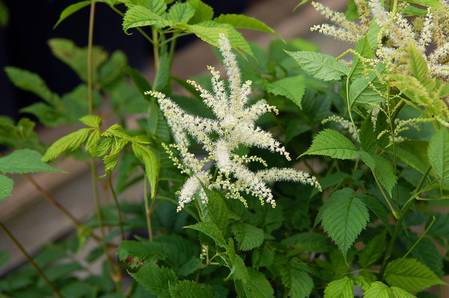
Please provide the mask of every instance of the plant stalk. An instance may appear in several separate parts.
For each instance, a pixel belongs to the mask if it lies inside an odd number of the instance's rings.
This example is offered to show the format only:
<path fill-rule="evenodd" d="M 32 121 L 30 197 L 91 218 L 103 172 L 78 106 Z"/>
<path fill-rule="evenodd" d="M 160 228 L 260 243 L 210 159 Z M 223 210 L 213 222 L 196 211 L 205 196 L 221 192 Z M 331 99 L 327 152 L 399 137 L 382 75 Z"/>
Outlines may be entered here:
<path fill-rule="evenodd" d="M 15 245 L 27 259 L 28 261 L 34 268 L 37 272 L 39 276 L 43 278 L 43 279 L 52 290 L 57 297 L 62 298 L 63 298 L 63 296 L 56 286 L 52 283 L 43 271 L 28 252 L 26 250 L 23 246 L 7 227 L 1 222 L 0 223 L 0 227 L 8 238 L 12 241 Z"/>
<path fill-rule="evenodd" d="M 150 240 L 150 242 L 153 238 L 152 223 L 151 224 L 152 216 L 152 209 L 150 208 L 148 200 L 149 200 L 148 195 L 147 186 L 147 182 L 145 177 L 144 179 L 144 201 L 146 218 L 147 224 L 147 228 L 148 236 Z"/>
<path fill-rule="evenodd" d="M 95 0 L 91 0 L 90 9 L 89 24 L 88 33 L 87 66 L 87 71 L 88 97 L 88 110 L 89 114 L 93 113 L 93 79 L 94 74 L 93 63 L 93 36 L 94 32 L 95 12 L 95 6 L 96 2 Z"/>
<path fill-rule="evenodd" d="M 121 208 L 117 195 L 114 188 L 111 175 L 109 175 L 108 183 L 110 188 L 115 205 L 117 210 L 118 216 L 119 226 L 122 240 L 124 240 L 125 239 L 124 224 L 123 214 Z"/>

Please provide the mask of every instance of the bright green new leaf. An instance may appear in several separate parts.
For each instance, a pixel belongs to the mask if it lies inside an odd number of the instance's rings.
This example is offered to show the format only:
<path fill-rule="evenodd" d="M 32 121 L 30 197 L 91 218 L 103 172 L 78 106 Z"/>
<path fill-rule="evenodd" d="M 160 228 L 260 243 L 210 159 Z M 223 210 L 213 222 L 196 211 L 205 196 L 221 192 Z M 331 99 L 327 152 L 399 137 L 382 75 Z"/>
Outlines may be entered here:
<path fill-rule="evenodd" d="M 363 298 L 416 298 L 415 296 L 400 288 L 394 287 L 389 287 L 383 283 L 378 281 L 376 281 L 371 284 L 364 294 Z"/>
<path fill-rule="evenodd" d="M 188 3 L 194 8 L 195 12 L 194 16 L 193 17 L 190 21 L 194 24 L 206 21 L 208 21 L 212 20 L 214 13 L 213 8 L 206 4 L 200 0 L 188 0 L 187 3 Z"/>
<path fill-rule="evenodd" d="M 235 238 L 239 246 L 239 249 L 245 251 L 251 250 L 260 246 L 261 246 L 264 240 L 264 231 L 252 225 L 244 223 L 238 223 L 233 226 L 232 230 Z"/>
<path fill-rule="evenodd" d="M 80 123 L 81 122 L 87 126 L 93 128 L 100 129 L 100 128 L 102 121 L 101 117 L 96 115 L 86 115 L 80 119 Z"/>
<path fill-rule="evenodd" d="M 222 247 L 226 247 L 226 243 L 222 232 L 218 226 L 215 223 L 211 222 L 200 222 L 193 225 L 186 226 L 185 228 L 196 230 L 206 235 L 212 239 L 218 246 Z"/>
<path fill-rule="evenodd" d="M 334 192 L 329 199 L 323 206 L 322 217 L 322 226 L 327 233 L 335 242 L 342 252 L 344 256 L 357 238 L 360 233 L 366 226 L 369 221 L 369 213 L 367 208 L 363 202 L 356 195 L 351 189 L 346 188 L 335 192 Z"/>
<path fill-rule="evenodd" d="M 6 67 L 5 71 L 8 77 L 12 82 L 15 86 L 22 89 L 33 93 L 49 103 L 56 106 L 60 103 L 60 99 L 58 95 L 54 93 L 47 87 L 46 83 L 42 80 L 40 76 L 29 71 L 14 67 Z"/>
<path fill-rule="evenodd" d="M 305 91 L 305 81 L 303 76 L 299 75 L 299 76 L 288 77 L 268 84 L 266 90 L 271 93 L 277 95 L 284 96 L 292 101 L 301 109 L 301 101 Z"/>
<path fill-rule="evenodd" d="M 167 19 L 171 20 L 175 22 L 186 23 L 188 23 L 190 19 L 194 16 L 195 12 L 194 8 L 188 3 L 182 3 L 178 2 L 173 5 L 170 8 L 167 15 Z"/>
<path fill-rule="evenodd" d="M 415 46 L 411 45 L 410 45 L 408 49 L 408 55 L 409 53 L 408 61 L 410 73 L 416 77 L 419 81 L 425 84 L 428 78 L 429 72 L 427 62 L 424 57 L 424 54 L 417 50 Z"/>
<path fill-rule="evenodd" d="M 449 186 L 449 133 L 446 128 L 442 128 L 435 133 L 432 137 L 429 144 L 427 153 L 430 164 L 434 173 L 440 180 L 442 185 Z"/>
<path fill-rule="evenodd" d="M 426 266 L 415 259 L 406 258 L 406 259 L 401 258 L 391 261 L 386 267 L 384 275 L 385 280 L 392 286 L 395 286 L 406 290 L 410 292 L 417 292 L 436 285 L 445 283 L 440 278 Z"/>
<path fill-rule="evenodd" d="M 320 155 L 327 156 L 338 159 L 355 159 L 358 155 L 358 151 L 352 141 L 337 131 L 330 129 L 326 129 L 322 131 L 313 139 L 312 144 L 308 150 L 301 155 Z"/>
<path fill-rule="evenodd" d="M 154 26 L 158 28 L 162 28 L 164 27 L 171 26 L 175 23 L 172 20 L 166 19 L 157 14 L 151 10 L 145 7 L 139 5 L 135 5 L 128 9 L 125 14 L 123 20 L 123 29 L 126 34 L 128 30 L 132 28 L 148 26 Z"/>
<path fill-rule="evenodd" d="M 292 52 L 290 51 L 286 51 L 301 67 L 303 70 L 314 77 L 325 81 L 338 80 L 344 75 L 348 75 L 349 71 L 348 66 L 336 60 L 336 58 L 332 56 L 320 53 L 315 52 L 303 51 Z"/>
<path fill-rule="evenodd" d="M 71 16 L 73 14 L 85 7 L 90 5 L 91 1 L 81 1 L 68 6 L 62 11 L 57 22 L 54 26 L 53 29 L 54 29 L 67 18 Z"/>
<path fill-rule="evenodd" d="M 330 282 L 325 289 L 324 294 L 324 298 L 352 298 L 354 297 L 353 288 L 353 284 L 354 286 L 353 280 L 347 277 L 343 277 L 343 278 Z"/>
<path fill-rule="evenodd" d="M 4 199 L 10 196 L 12 192 L 14 184 L 14 181 L 10 178 L 6 176 L 2 175 L 0 175 L 0 202 Z"/>
<path fill-rule="evenodd" d="M 156 196 L 158 184 L 159 170 L 160 172 L 159 158 L 155 152 L 148 146 L 133 142 L 132 145 L 132 149 L 136 157 L 142 161 L 144 165 L 146 175 L 150 185 L 151 189 L 151 197 L 154 199 Z"/>
<path fill-rule="evenodd" d="M 272 33 L 275 31 L 263 22 L 255 18 L 240 14 L 222 14 L 213 20 L 217 22 L 229 24 L 233 26 L 238 29 L 246 29 L 265 32 Z"/>
<path fill-rule="evenodd" d="M 79 148 L 88 138 L 92 130 L 91 128 L 84 128 L 77 131 L 71 133 L 61 138 L 55 142 L 48 148 L 46 152 L 42 158 L 42 161 L 47 162 L 55 159 L 65 152 L 70 152 L 75 150 Z"/>
<path fill-rule="evenodd" d="M 41 162 L 42 157 L 40 153 L 36 151 L 28 149 L 21 149 L 15 151 L 8 155 L 4 157 L 0 158 L 0 172 L 2 173 L 21 174 L 43 172 L 55 173 L 61 171 L 48 165 L 42 161 Z"/>

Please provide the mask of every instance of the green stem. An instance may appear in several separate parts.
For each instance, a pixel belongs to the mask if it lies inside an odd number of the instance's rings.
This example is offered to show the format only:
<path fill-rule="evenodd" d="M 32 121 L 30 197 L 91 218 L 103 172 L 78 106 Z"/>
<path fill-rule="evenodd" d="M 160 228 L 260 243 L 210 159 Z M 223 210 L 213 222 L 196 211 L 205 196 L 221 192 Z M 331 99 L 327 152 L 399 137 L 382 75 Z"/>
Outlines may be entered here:
<path fill-rule="evenodd" d="M 147 230 L 149 239 L 151 240 L 153 239 L 153 235 L 151 219 L 152 215 L 152 210 L 149 205 L 149 200 L 147 188 L 147 183 L 145 177 L 144 180 L 144 196 L 145 210 L 147 225 Z"/>
<path fill-rule="evenodd" d="M 109 175 L 108 183 L 110 188 L 116 209 L 117 209 L 119 226 L 121 235 L 121 239 L 123 240 L 125 239 L 124 224 L 123 214 L 121 208 L 117 195 L 114 188 L 111 175 Z"/>
<path fill-rule="evenodd" d="M 155 73 L 156 75 L 159 69 L 160 60 L 159 53 L 159 46 L 160 46 L 159 42 L 159 38 L 157 29 L 153 28 L 152 29 L 152 33 L 153 47 L 154 63 Z"/>
<path fill-rule="evenodd" d="M 39 276 L 43 278 L 43 279 L 52 290 L 57 297 L 62 298 L 63 298 L 63 296 L 59 290 L 56 287 L 49 279 L 43 271 L 39 266 L 29 254 L 23 246 L 7 227 L 1 222 L 0 223 L 0 227 L 4 232 L 6 235 L 16 246 L 27 259 L 28 261 L 34 268 L 37 272 Z"/>
<path fill-rule="evenodd" d="M 433 215 L 432 220 L 428 226 L 425 230 L 416 241 L 410 248 L 402 258 L 406 258 L 416 247 L 421 241 L 428 232 L 429 232 L 436 220 L 436 217 L 434 216 Z"/>
<path fill-rule="evenodd" d="M 140 34 L 149 42 L 152 44 L 153 42 L 150 36 L 148 36 L 148 34 L 144 32 L 141 28 L 137 27 L 138 28 L 135 28 L 138 32 Z M 111 5 L 110 8 L 116 13 L 122 17 L 124 16 L 123 12 L 122 12 L 114 6 Z"/>
<path fill-rule="evenodd" d="M 398 0 L 393 0 L 392 10 L 391 10 L 393 14 L 396 14 L 398 7 Z"/>
<path fill-rule="evenodd" d="M 396 211 L 391 202 L 391 200 L 387 193 L 386 193 L 378 180 L 378 179 L 374 172 L 372 172 L 373 176 L 377 186 L 378 187 L 386 202 L 392 213 L 396 220 L 397 218 L 398 220 L 398 215 Z"/>
<path fill-rule="evenodd" d="M 88 36 L 87 63 L 87 73 L 88 95 L 87 97 L 88 101 L 88 108 L 89 114 L 93 114 L 93 78 L 94 74 L 93 63 L 93 37 L 94 33 L 95 11 L 95 6 L 96 0 L 91 0 L 90 9 Z"/>

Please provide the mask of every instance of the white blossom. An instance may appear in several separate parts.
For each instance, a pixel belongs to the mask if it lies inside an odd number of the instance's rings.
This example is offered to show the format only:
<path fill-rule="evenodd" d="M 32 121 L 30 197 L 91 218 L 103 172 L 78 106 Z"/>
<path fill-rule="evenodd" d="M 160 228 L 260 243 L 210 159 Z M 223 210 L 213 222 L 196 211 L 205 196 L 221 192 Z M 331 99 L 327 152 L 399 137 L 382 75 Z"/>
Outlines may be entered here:
<path fill-rule="evenodd" d="M 266 161 L 257 156 L 237 155 L 236 150 L 239 146 L 256 147 L 280 154 L 290 161 L 290 155 L 278 140 L 273 138 L 272 134 L 259 128 L 255 122 L 262 115 L 269 112 L 277 113 L 276 107 L 270 105 L 264 100 L 260 100 L 249 106 L 249 99 L 252 81 L 241 82 L 241 76 L 236 57 L 227 38 L 221 34 L 219 41 L 220 48 L 228 80 L 228 84 L 220 78 L 220 74 L 214 67 L 208 67 L 211 74 L 212 91 L 206 90 L 194 81 L 188 81 L 199 93 L 206 106 L 210 108 L 216 119 L 206 118 L 192 115 L 185 112 L 177 104 L 160 92 L 150 91 L 146 93 L 156 98 L 172 130 L 176 144 L 165 146 L 170 158 L 181 171 L 189 176 L 179 192 L 179 200 L 178 211 L 197 197 L 204 203 L 208 203 L 204 187 L 211 189 L 220 189 L 226 191 L 226 197 L 240 200 L 246 205 L 246 201 L 242 194 L 248 194 L 256 197 L 263 203 L 267 203 L 275 207 L 276 203 L 268 183 L 287 180 L 304 183 L 320 189 L 320 185 L 315 178 L 306 173 L 292 169 L 284 169 L 274 168 L 253 172 L 247 167 L 249 162 L 257 162 L 266 167 Z M 207 155 L 200 157 L 189 151 L 190 145 L 189 136 L 202 146 Z M 212 164 L 218 171 L 214 177 L 208 174 L 207 168 Z M 172 152 L 173 148 L 179 154 L 179 158 Z"/>

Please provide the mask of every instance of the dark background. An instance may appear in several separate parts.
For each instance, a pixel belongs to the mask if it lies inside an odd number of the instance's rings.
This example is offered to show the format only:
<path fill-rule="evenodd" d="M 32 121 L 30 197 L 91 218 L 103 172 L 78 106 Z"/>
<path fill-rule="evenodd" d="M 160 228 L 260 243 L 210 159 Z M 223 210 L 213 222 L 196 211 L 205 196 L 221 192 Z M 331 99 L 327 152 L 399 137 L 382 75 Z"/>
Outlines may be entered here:
<path fill-rule="evenodd" d="M 0 115 L 6 115 L 17 119 L 21 108 L 39 100 L 35 95 L 16 89 L 7 78 L 3 70 L 5 66 L 16 66 L 39 74 L 46 82 L 50 89 L 59 94 L 69 91 L 80 82 L 75 73 L 51 54 L 46 42 L 52 38 L 66 38 L 72 40 L 79 46 L 87 46 L 87 40 L 89 11 L 87 7 L 73 15 L 53 30 L 53 26 L 57 21 L 62 10 L 69 5 L 78 2 L 74 0 L 39 0 L 29 1 L 7 0 L 5 2 L 9 10 L 9 23 L 6 27 L 0 28 L 0 98 L 1 102 Z M 151 50 L 148 43 L 138 34 L 127 35 L 123 33 L 121 26 L 122 22 L 121 17 L 104 4 L 97 2 L 95 25 L 94 44 L 101 46 L 109 52 L 119 49 L 127 54 L 130 65 L 139 68 L 144 65 L 143 61 L 151 59 Z M 233 1 L 221 0 L 202 0 L 214 8 L 216 15 L 223 13 L 238 13 L 246 7 L 248 1 L 244 0 Z M 184 38 L 179 44 L 179 48 L 189 42 L 192 38 Z"/>

